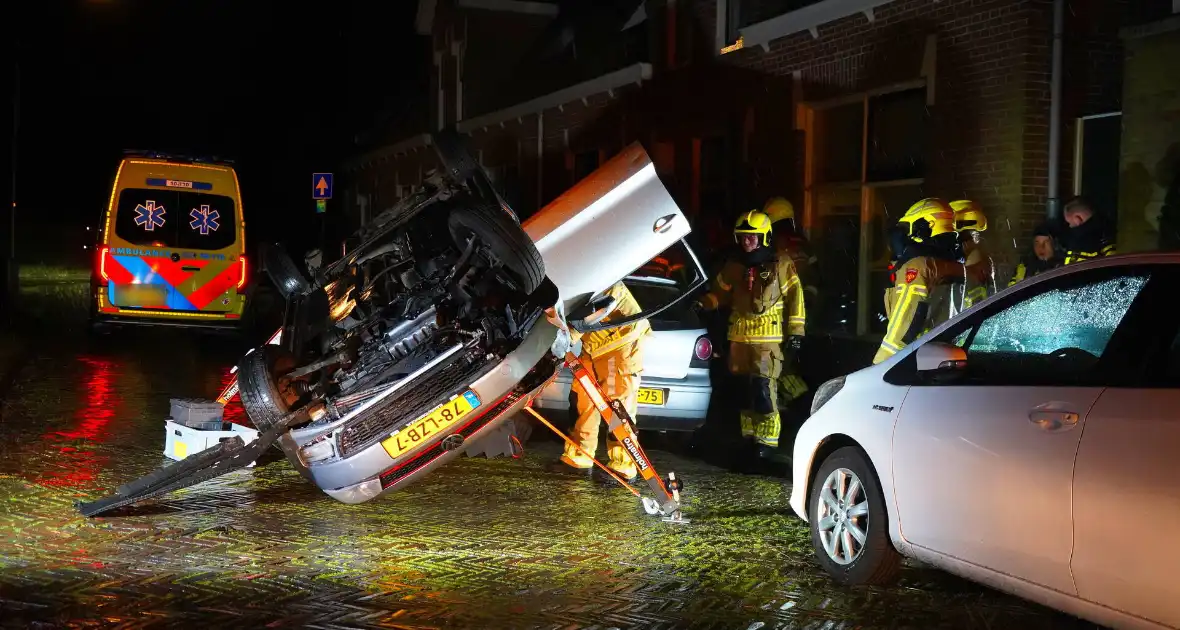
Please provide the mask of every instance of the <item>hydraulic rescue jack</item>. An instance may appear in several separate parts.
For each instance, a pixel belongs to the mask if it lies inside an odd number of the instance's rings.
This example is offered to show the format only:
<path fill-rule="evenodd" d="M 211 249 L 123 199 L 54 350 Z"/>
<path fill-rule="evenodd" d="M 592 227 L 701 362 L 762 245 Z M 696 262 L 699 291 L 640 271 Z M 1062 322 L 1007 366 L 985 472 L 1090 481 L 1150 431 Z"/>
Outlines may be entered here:
<path fill-rule="evenodd" d="M 645 480 L 657 498 L 642 497 L 637 490 L 595 459 L 592 453 L 588 453 L 539 414 L 530 406 L 527 411 L 566 442 L 573 446 L 633 494 L 641 498 L 645 510 L 649 515 L 661 514 L 666 522 L 681 524 L 690 522 L 681 515 L 679 491 L 683 488 L 682 481 L 676 478 L 675 473 L 669 473 L 667 481 L 661 479 L 639 443 L 632 418 L 619 400 L 609 399 L 599 383 L 576 355 L 567 351 L 566 364 L 598 410 L 611 433 L 624 448 L 635 464 L 641 477 Z"/>
<path fill-rule="evenodd" d="M 92 502 L 77 502 L 76 506 L 82 515 L 91 517 L 197 484 L 249 465 L 302 417 L 307 409 L 300 409 L 290 412 L 248 445 L 235 436 L 210 449 L 167 466 L 153 473 L 118 488 L 115 494 Z M 645 511 L 651 515 L 660 514 L 665 522 L 681 524 L 690 522 L 681 515 L 679 492 L 684 486 L 674 473 L 669 473 L 667 481 L 661 479 L 639 443 L 632 419 L 620 401 L 608 398 L 601 386 L 576 355 L 567 351 L 566 364 L 600 413 L 608 428 L 633 460 L 641 476 L 648 484 L 656 498 L 644 497 L 633 487 L 595 459 L 592 453 L 583 453 L 642 501 Z M 224 405 L 238 393 L 236 374 L 216 401 Z M 529 406 L 527 411 L 575 448 L 582 449 Z M 275 334 L 267 343 L 277 343 L 279 335 Z"/>

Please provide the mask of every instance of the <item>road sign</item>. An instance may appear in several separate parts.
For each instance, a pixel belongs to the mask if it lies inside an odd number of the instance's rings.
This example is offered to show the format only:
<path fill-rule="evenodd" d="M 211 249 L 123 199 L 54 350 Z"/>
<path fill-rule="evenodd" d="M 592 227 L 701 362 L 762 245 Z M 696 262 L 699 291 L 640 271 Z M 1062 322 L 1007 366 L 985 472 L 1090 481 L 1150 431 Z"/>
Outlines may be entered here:
<path fill-rule="evenodd" d="M 333 173 L 313 173 L 313 199 L 328 199 L 332 198 L 333 182 Z"/>
<path fill-rule="evenodd" d="M 322 199 L 316 199 L 316 213 L 322 214 L 326 212 L 326 200 Z"/>

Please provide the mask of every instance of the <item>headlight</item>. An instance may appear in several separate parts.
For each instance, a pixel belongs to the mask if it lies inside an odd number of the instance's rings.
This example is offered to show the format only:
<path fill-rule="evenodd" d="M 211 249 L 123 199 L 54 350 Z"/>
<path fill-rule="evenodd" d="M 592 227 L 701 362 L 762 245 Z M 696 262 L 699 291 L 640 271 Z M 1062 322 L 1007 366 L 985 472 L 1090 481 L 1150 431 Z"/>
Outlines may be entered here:
<path fill-rule="evenodd" d="M 813 398 L 810 413 L 813 415 L 827 402 L 836 394 L 841 390 L 845 383 L 846 376 L 841 376 L 830 380 L 821 385 L 817 390 Z"/>
<path fill-rule="evenodd" d="M 328 460 L 335 456 L 335 452 L 332 442 L 324 436 L 316 441 L 304 446 L 299 449 L 299 456 L 305 466 L 310 466 L 320 462 Z"/>

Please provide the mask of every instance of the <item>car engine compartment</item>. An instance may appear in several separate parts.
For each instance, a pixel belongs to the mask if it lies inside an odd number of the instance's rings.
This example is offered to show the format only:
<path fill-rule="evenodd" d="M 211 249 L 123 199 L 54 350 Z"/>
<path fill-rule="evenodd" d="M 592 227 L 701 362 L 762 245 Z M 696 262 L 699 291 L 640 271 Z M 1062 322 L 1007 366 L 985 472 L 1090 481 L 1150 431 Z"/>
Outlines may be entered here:
<path fill-rule="evenodd" d="M 262 430 L 293 409 L 308 408 L 307 417 L 293 426 L 298 429 L 342 422 L 367 424 L 365 404 L 410 380 L 435 391 L 443 369 L 468 381 L 509 354 L 557 298 L 557 289 L 545 278 L 543 260 L 510 209 L 497 197 L 479 168 L 449 168 L 429 175 L 421 189 L 376 217 L 346 241 L 346 256 L 321 268 L 317 251 L 307 257 L 308 278 L 281 249 L 270 249 L 264 259 L 266 270 L 288 301 L 279 345 L 253 350 L 240 364 L 242 400 L 250 419 Z M 382 426 L 358 431 L 365 446 L 390 426 L 380 421 Z M 344 427 L 342 456 L 349 450 L 352 426 Z M 427 405 L 450 392 L 437 392 L 416 402 Z M 462 166 L 462 154 L 443 161 Z"/>

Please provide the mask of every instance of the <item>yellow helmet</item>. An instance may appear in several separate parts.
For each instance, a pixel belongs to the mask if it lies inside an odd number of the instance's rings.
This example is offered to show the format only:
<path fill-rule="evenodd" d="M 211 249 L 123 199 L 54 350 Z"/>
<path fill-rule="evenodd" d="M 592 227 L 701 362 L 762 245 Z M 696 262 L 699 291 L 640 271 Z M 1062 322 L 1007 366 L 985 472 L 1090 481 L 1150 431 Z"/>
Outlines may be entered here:
<path fill-rule="evenodd" d="M 941 234 L 955 232 L 954 211 L 945 201 L 935 198 L 926 198 L 912 205 L 898 223 L 906 225 L 909 238 L 916 242 L 921 242 L 926 238 L 932 238 Z"/>
<path fill-rule="evenodd" d="M 988 225 L 986 216 L 980 206 L 976 202 L 969 200 L 957 200 L 950 203 L 954 213 L 955 229 L 960 232 L 967 230 L 974 230 L 980 232 L 985 231 Z"/>
<path fill-rule="evenodd" d="M 772 223 L 770 217 L 765 213 L 758 210 L 752 210 L 747 213 L 739 217 L 734 227 L 735 239 L 736 241 L 739 234 L 755 234 L 761 236 L 760 242 L 762 246 L 769 246 L 772 229 Z"/>
<path fill-rule="evenodd" d="M 776 223 L 783 220 L 794 220 L 795 217 L 793 205 L 786 199 L 782 197 L 773 197 L 766 202 L 762 211 L 765 214 L 769 217 L 772 223 Z"/>

